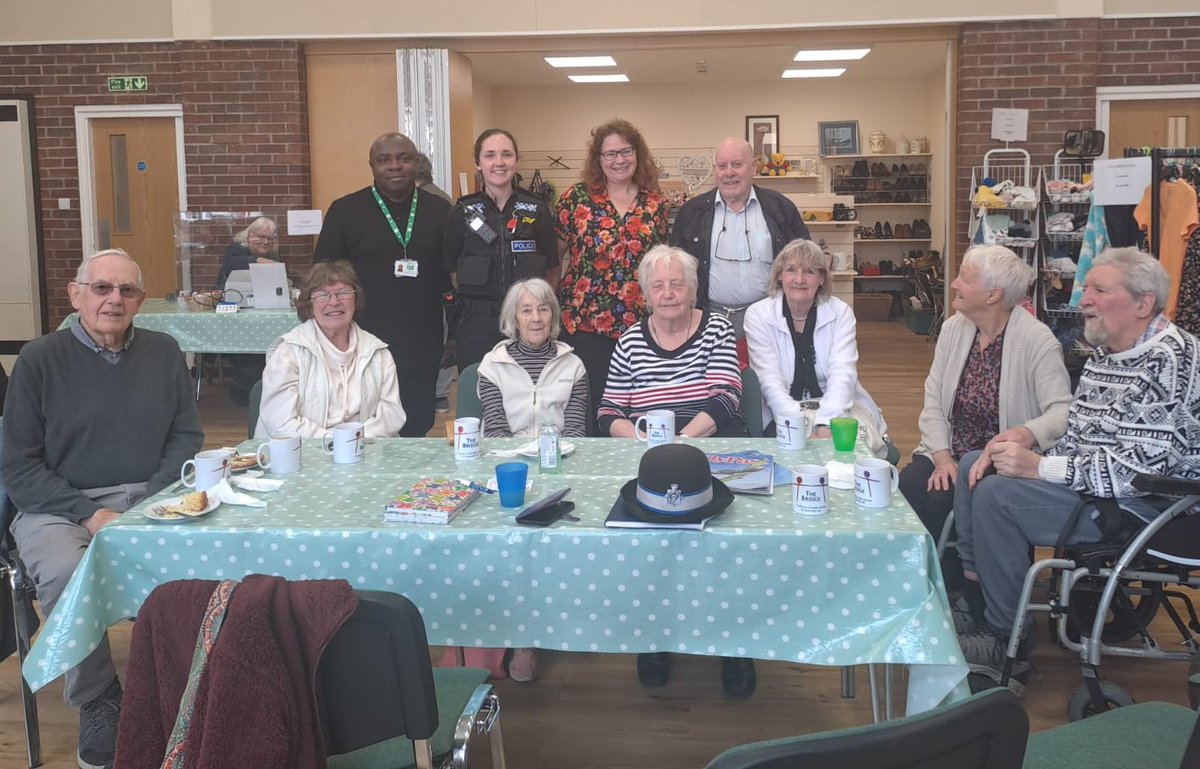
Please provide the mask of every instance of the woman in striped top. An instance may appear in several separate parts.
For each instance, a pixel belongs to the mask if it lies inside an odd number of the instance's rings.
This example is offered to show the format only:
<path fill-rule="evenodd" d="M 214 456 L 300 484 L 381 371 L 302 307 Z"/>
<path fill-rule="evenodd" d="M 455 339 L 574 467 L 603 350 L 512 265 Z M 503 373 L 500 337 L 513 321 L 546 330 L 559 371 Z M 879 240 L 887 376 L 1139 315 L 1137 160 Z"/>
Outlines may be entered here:
<path fill-rule="evenodd" d="M 597 414 L 601 432 L 616 437 L 634 437 L 634 420 L 653 409 L 673 410 L 678 434 L 684 437 L 726 436 L 733 437 L 748 435 L 740 414 L 741 383 L 732 325 L 725 317 L 695 308 L 698 284 L 697 260 L 682 249 L 659 245 L 649 251 L 638 266 L 638 278 L 650 315 L 621 334 L 611 361 L 605 391 Z"/>

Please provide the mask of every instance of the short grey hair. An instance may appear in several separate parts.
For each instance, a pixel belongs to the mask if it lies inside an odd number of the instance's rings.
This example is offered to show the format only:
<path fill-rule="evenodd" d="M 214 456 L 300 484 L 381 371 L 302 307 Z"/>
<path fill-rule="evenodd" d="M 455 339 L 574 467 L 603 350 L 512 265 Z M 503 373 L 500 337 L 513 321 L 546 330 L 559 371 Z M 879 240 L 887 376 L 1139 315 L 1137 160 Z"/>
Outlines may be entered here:
<path fill-rule="evenodd" d="M 73 282 L 78 283 L 88 283 L 88 276 L 89 266 L 92 261 L 100 257 L 113 255 L 121 257 L 131 262 L 136 269 L 136 285 L 140 288 L 144 288 L 144 276 L 140 266 L 125 250 L 118 248 L 112 248 L 97 252 L 85 257 L 79 265 Z"/>
<path fill-rule="evenodd" d="M 1028 289 L 1035 277 L 1034 269 L 1012 250 L 1002 245 L 980 245 L 969 248 L 963 257 L 962 266 L 969 265 L 978 270 L 982 284 L 986 290 L 1001 290 L 1003 307 L 1007 310 L 1011 310 L 1027 296 Z"/>
<path fill-rule="evenodd" d="M 557 340 L 561 317 L 561 309 L 553 288 L 542 278 L 531 278 L 515 282 L 509 289 L 502 303 L 499 314 L 499 324 L 500 332 L 511 340 L 519 341 L 519 332 L 516 318 L 521 294 L 528 292 L 539 305 L 546 304 L 551 307 L 550 335 L 549 339 L 552 343 Z"/>
<path fill-rule="evenodd" d="M 1122 282 L 1127 291 L 1136 299 L 1146 294 L 1152 294 L 1155 298 L 1154 310 L 1155 314 L 1161 313 L 1166 306 L 1170 288 L 1170 278 L 1165 269 L 1158 260 L 1149 254 L 1132 247 L 1107 249 L 1094 259 L 1091 269 L 1106 265 L 1117 267 L 1123 274 Z"/>
<path fill-rule="evenodd" d="M 793 264 L 803 267 L 811 267 L 817 269 L 821 276 L 822 281 L 816 293 L 815 301 L 819 302 L 830 295 L 829 275 L 831 267 L 831 258 L 818 243 L 806 239 L 797 239 L 788 243 L 779 253 L 772 264 L 768 287 L 768 294 L 773 297 L 780 292 L 782 272 Z"/>
<path fill-rule="evenodd" d="M 685 280 L 694 302 L 698 292 L 699 281 L 698 276 L 698 261 L 694 256 L 681 248 L 660 244 L 650 249 L 643 257 L 638 267 L 637 276 L 644 297 L 646 296 L 652 273 L 660 266 L 668 266 L 672 263 L 676 263 L 682 268 Z"/>

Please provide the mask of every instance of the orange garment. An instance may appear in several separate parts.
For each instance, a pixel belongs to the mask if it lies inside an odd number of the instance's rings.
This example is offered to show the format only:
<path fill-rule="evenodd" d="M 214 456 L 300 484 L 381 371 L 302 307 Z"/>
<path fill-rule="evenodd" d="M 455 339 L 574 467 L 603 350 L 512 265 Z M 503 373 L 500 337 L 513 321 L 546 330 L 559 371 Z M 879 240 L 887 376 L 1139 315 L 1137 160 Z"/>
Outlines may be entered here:
<path fill-rule="evenodd" d="M 1158 258 L 1170 277 L 1170 290 L 1165 314 L 1170 318 L 1174 317 L 1179 295 L 1182 271 L 1187 244 L 1193 231 L 1200 225 L 1200 217 L 1196 190 L 1185 181 L 1162 181 L 1160 185 L 1159 203 L 1159 223 L 1162 236 L 1158 248 Z M 1134 211 L 1134 217 L 1141 229 L 1149 233 L 1153 241 L 1159 236 L 1150 226 L 1151 193 L 1149 186 Z"/>

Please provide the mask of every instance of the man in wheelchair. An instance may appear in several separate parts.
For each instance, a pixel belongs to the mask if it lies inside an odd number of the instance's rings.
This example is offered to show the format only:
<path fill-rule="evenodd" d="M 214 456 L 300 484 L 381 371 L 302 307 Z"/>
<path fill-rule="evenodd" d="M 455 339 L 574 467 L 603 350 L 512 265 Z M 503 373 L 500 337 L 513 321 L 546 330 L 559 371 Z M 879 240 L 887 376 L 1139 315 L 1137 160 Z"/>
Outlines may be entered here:
<path fill-rule="evenodd" d="M 1031 567 L 1030 547 L 1101 541 L 1114 523 L 1101 513 L 1105 505 L 1087 507 L 1083 516 L 1075 512 L 1083 495 L 1110 500 L 1142 520 L 1151 520 L 1171 501 L 1146 495 L 1131 486 L 1138 472 L 1200 479 L 1200 342 L 1164 317 L 1170 278 L 1156 259 L 1131 247 L 1104 251 L 1087 274 L 1082 303 L 1086 339 L 1097 348 L 1084 370 L 1069 413 L 1067 433 L 1043 456 L 1001 433 L 983 449 L 963 457 L 954 500 L 959 552 L 968 582 L 964 591 L 971 617 L 956 617 L 961 647 L 971 670 L 999 682 L 1026 572 Z M 1023 643 L 1009 686 L 1020 693 L 1029 673 Z"/>

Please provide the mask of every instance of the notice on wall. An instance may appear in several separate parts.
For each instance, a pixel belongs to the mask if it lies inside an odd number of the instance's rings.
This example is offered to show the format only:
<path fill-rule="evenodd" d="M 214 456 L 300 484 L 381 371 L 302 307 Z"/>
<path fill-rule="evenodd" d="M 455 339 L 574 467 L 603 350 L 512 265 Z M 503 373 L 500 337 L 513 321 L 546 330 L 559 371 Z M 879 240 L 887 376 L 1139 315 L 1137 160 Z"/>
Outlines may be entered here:
<path fill-rule="evenodd" d="M 319 235 L 322 227 L 322 212 L 318 210 L 289 210 L 287 214 L 287 231 L 289 235 Z"/>
<path fill-rule="evenodd" d="M 1009 142 L 1016 141 L 1026 141 L 1028 137 L 1028 131 L 1029 109 L 1019 109 L 994 108 L 992 112 L 992 119 L 991 138 L 1001 141 Z"/>
<path fill-rule="evenodd" d="M 1147 156 L 1130 158 L 1106 160 L 1099 159 L 1094 162 L 1093 173 L 1094 190 L 1093 195 L 1093 204 L 1102 206 L 1107 205 L 1137 205 L 1151 182 L 1152 171 L 1151 158 Z"/>

